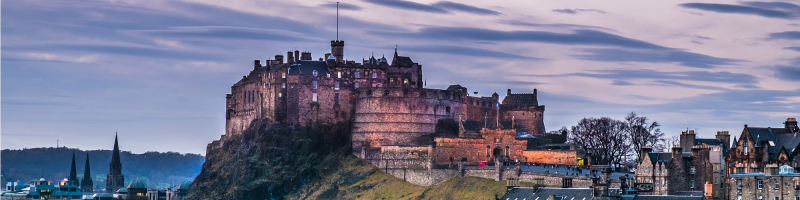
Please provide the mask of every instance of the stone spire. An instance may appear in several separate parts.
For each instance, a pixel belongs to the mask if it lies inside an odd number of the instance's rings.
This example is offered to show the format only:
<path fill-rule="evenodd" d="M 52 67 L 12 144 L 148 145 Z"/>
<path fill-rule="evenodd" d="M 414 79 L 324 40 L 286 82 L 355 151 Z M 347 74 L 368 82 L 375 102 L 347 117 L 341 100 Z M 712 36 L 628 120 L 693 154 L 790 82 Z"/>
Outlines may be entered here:
<path fill-rule="evenodd" d="M 70 182 L 70 184 L 78 185 L 79 183 L 79 182 L 77 178 L 76 167 L 75 154 L 73 153 L 72 157 L 72 161 L 71 166 L 70 173 L 68 181 Z"/>
<path fill-rule="evenodd" d="M 87 156 L 85 166 L 85 171 L 83 175 L 83 178 L 81 182 L 81 191 L 84 192 L 93 192 L 93 182 L 91 177 L 90 170 L 89 155 L 87 151 Z"/>
<path fill-rule="evenodd" d="M 107 176 L 106 185 L 106 192 L 111 193 L 115 192 L 118 189 L 124 187 L 124 177 L 121 172 L 122 164 L 121 166 L 119 151 L 118 142 L 118 138 L 115 134 L 115 140 L 113 152 L 109 172 Z"/>

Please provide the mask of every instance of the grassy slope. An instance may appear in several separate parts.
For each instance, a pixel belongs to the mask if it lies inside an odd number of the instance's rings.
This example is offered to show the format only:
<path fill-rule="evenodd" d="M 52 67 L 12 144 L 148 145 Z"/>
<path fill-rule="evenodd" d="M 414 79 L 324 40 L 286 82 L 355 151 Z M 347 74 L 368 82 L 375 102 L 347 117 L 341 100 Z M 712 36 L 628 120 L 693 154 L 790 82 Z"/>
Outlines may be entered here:
<path fill-rule="evenodd" d="M 326 175 L 317 181 L 305 186 L 296 194 L 289 195 L 288 199 L 495 199 L 495 195 L 501 197 L 506 192 L 506 182 L 476 177 L 456 177 L 438 185 L 430 186 L 420 186 L 409 183 L 385 173 L 361 159 L 351 156 L 347 156 L 339 159 L 337 163 L 328 168 Z M 531 186 L 531 183 L 521 183 L 525 186 Z"/>

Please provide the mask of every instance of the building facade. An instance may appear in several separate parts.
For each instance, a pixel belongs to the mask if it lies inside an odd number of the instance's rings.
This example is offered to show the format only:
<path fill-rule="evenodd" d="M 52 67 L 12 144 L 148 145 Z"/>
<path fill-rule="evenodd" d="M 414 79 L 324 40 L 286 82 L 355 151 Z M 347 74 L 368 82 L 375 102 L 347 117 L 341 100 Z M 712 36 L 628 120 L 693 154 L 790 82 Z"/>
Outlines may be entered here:
<path fill-rule="evenodd" d="M 790 166 L 786 165 L 779 166 L 778 164 L 766 164 L 762 170 L 758 170 L 763 172 L 741 173 L 731 174 L 729 179 L 726 181 L 729 186 L 728 193 L 729 199 L 736 200 L 795 200 L 800 199 L 800 173 L 794 173 L 794 168 Z"/>

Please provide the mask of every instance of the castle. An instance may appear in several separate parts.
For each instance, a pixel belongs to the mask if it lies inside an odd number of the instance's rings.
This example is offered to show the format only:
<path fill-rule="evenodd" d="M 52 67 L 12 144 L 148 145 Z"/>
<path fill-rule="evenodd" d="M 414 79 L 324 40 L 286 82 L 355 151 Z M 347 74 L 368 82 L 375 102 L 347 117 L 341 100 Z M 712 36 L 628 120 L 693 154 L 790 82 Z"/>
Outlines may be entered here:
<path fill-rule="evenodd" d="M 273 59 L 264 61 L 255 60 L 253 70 L 231 87 L 231 93 L 226 96 L 226 136 L 241 134 L 257 120 L 264 120 L 278 122 L 293 126 L 313 126 L 321 124 L 350 123 L 352 132 L 351 138 L 353 155 L 370 160 L 377 166 L 384 168 L 431 168 L 437 165 L 452 165 L 464 159 L 470 165 L 499 158 L 506 160 L 535 161 L 528 149 L 527 139 L 516 137 L 522 135 L 541 136 L 545 134 L 543 118 L 545 106 L 538 103 L 536 88 L 530 93 L 512 93 L 509 88 L 502 102 L 497 92 L 488 97 L 470 96 L 468 89 L 460 85 L 452 85 L 445 89 L 424 88 L 423 67 L 408 57 L 399 55 L 396 48 L 391 60 L 372 56 L 359 62 L 344 59 L 344 41 L 334 39 L 331 43 L 331 53 L 326 53 L 324 57 L 314 60 L 310 52 L 288 51 L 285 60 L 283 55 L 275 55 Z M 574 164 L 575 155 L 562 161 Z"/>

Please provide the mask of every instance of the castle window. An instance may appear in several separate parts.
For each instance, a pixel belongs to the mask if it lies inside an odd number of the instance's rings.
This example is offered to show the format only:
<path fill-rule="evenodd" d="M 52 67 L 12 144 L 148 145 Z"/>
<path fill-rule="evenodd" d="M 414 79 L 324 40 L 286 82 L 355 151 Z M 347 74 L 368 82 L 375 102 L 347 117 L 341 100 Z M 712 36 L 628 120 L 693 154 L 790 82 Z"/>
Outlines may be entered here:
<path fill-rule="evenodd" d="M 282 93 L 280 91 L 278 97 L 282 97 Z"/>
<path fill-rule="evenodd" d="M 372 78 L 377 78 L 377 74 L 379 74 L 377 72 L 372 74 Z"/>
<path fill-rule="evenodd" d="M 318 74 L 317 70 L 313 70 L 312 72 L 313 76 L 316 76 L 314 77 L 318 76 Z"/>
<path fill-rule="evenodd" d="M 360 78 L 360 72 L 356 71 L 354 74 L 355 78 Z"/>
<path fill-rule="evenodd" d="M 341 83 L 337 82 L 335 84 L 335 90 L 339 90 L 340 88 L 340 84 Z"/>
<path fill-rule="evenodd" d="M 318 81 L 317 80 L 313 80 L 312 83 L 312 89 L 318 89 Z"/>
<path fill-rule="evenodd" d="M 694 189 L 695 187 L 695 181 L 694 180 L 690 180 L 690 188 Z"/>
<path fill-rule="evenodd" d="M 359 88 L 359 84 L 357 81 L 355 84 L 354 82 L 354 87 L 357 88 Z"/>
<path fill-rule="evenodd" d="M 372 83 L 371 87 L 377 87 L 377 83 Z"/>
<path fill-rule="evenodd" d="M 446 114 L 449 115 L 451 111 L 449 110 L 451 110 L 449 106 L 447 107 L 446 108 Z"/>
<path fill-rule="evenodd" d="M 286 72 L 282 72 L 282 78 L 286 78 Z"/>
<path fill-rule="evenodd" d="M 318 94 L 316 93 L 312 93 L 312 100 L 313 102 L 317 102 L 318 100 Z"/>
<path fill-rule="evenodd" d="M 286 88 L 286 83 L 282 83 L 282 88 Z"/>
<path fill-rule="evenodd" d="M 337 78 L 341 78 L 342 76 L 341 70 L 340 72 L 339 70 L 337 77 Z"/>

